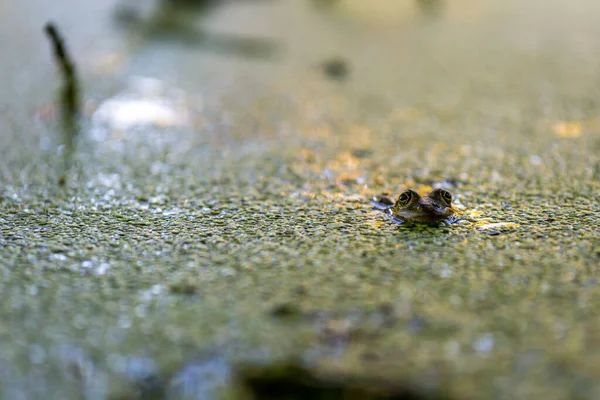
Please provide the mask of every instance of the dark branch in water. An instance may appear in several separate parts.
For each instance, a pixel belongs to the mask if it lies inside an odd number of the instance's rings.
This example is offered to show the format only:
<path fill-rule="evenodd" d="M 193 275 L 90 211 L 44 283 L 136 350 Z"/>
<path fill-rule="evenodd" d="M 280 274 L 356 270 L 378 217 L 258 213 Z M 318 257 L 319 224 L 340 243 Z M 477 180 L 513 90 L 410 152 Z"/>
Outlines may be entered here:
<path fill-rule="evenodd" d="M 74 148 L 74 142 L 79 130 L 77 122 L 77 117 L 79 113 L 80 103 L 80 91 L 75 66 L 66 49 L 64 40 L 53 23 L 49 22 L 45 26 L 44 30 L 52 44 L 55 59 L 59 67 L 63 80 L 63 84 L 60 93 L 60 105 L 66 148 L 64 162 L 65 160 L 65 173 L 69 166 Z M 65 180 L 63 175 L 59 180 L 59 184 L 64 184 Z"/>
<path fill-rule="evenodd" d="M 54 51 L 54 55 L 62 73 L 64 81 L 61 98 L 63 110 L 65 114 L 72 118 L 76 116 L 79 110 L 79 87 L 75 67 L 65 47 L 64 41 L 54 24 L 48 23 L 45 27 L 45 31 L 52 43 Z"/>

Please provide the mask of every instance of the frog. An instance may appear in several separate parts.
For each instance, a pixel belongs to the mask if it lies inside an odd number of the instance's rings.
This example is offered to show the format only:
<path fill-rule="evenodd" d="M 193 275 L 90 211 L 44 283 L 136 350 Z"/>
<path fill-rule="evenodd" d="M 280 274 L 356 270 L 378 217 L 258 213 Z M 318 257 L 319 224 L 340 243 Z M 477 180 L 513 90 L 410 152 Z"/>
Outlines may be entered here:
<path fill-rule="evenodd" d="M 438 224 L 441 222 L 453 223 L 457 221 L 456 215 L 456 211 L 452 206 L 452 195 L 444 189 L 439 188 L 435 189 L 425 196 L 422 196 L 413 189 L 408 189 L 401 193 L 395 202 L 386 196 L 382 196 L 371 202 L 375 208 L 383 211 L 390 219 L 393 223 L 400 224 L 406 222 L 412 222 L 434 224 Z"/>

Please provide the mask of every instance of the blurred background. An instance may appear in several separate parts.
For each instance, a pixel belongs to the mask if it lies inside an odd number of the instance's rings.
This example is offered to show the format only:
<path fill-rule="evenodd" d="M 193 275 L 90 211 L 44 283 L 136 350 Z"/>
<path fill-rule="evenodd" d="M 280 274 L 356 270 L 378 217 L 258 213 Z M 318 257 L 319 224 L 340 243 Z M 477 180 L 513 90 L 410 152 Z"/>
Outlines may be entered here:
<path fill-rule="evenodd" d="M 449 0 L 96 0 L 25 0 L 0 3 L 0 295 L 0 397 L 10 399 L 280 398 L 279 390 L 292 388 L 287 398 L 599 398 L 600 321 L 593 315 L 600 303 L 597 289 L 600 126 L 600 3 L 590 0 Z M 407 187 L 425 193 L 437 186 L 450 191 L 463 220 L 451 227 L 394 226 L 370 208 L 369 199 L 384 193 L 394 197 Z M 50 21 L 58 28 L 76 69 L 78 108 L 64 125 L 65 80 L 43 27 Z"/>

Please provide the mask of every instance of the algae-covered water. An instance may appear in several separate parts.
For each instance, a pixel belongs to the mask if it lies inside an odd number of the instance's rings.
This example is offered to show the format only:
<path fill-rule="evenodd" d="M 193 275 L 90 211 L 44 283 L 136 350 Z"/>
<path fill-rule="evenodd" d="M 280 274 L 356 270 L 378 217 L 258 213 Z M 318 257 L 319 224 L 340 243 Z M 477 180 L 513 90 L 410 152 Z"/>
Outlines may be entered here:
<path fill-rule="evenodd" d="M 0 295 L 0 397 L 4 399 L 247 398 L 238 389 L 239 365 L 268 365 L 291 360 L 321 374 L 383 379 L 411 387 L 423 398 L 441 396 L 459 399 L 600 398 L 600 332 L 598 276 L 600 249 L 600 5 L 591 0 L 442 2 L 433 14 L 414 3 L 341 1 L 337 6 L 297 1 L 243 2 L 207 10 L 174 11 L 163 4 L 106 1 L 91 3 L 66 0 L 52 6 L 41 0 L 31 0 L 0 5 Z M 408 187 L 424 192 L 440 186 L 451 192 L 462 220 L 452 226 L 393 225 L 367 203 L 383 192 L 395 196 Z M 52 19 L 64 35 L 83 85 L 81 129 L 69 164 L 56 102 L 61 79 L 41 27 Z M 342 74 L 323 67 L 329 59 L 346 65 Z"/>

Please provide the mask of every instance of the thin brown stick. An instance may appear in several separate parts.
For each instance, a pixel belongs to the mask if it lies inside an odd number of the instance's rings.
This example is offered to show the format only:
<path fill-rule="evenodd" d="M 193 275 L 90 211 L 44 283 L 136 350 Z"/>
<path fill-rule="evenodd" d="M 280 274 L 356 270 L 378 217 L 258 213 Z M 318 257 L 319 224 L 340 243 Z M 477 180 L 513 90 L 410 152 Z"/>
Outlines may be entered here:
<path fill-rule="evenodd" d="M 69 168 L 72 161 L 76 137 L 78 136 L 79 130 L 77 119 L 80 107 L 80 91 L 75 66 L 66 48 L 64 40 L 53 23 L 50 22 L 43 28 L 52 45 L 54 53 L 54 57 L 59 67 L 63 80 L 63 84 L 60 90 L 59 102 L 60 104 L 63 128 L 63 133 L 65 141 L 64 168 L 63 174 L 59 177 L 59 183 L 61 186 L 65 184 L 66 179 L 65 175 Z"/>
<path fill-rule="evenodd" d="M 74 118 L 77 114 L 79 110 L 79 86 L 75 66 L 70 57 L 65 46 L 64 40 L 53 23 L 46 23 L 44 30 L 53 45 L 54 55 L 63 76 L 64 82 L 61 99 L 64 114 L 70 118 Z"/>

